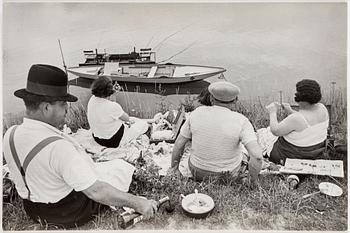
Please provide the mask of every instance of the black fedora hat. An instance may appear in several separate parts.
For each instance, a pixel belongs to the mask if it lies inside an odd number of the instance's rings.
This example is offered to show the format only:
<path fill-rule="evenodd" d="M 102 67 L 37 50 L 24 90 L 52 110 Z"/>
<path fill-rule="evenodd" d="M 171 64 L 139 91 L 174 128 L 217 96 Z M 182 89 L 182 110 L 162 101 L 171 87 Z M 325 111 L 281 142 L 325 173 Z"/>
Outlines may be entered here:
<path fill-rule="evenodd" d="M 59 68 L 54 66 L 43 64 L 36 64 L 32 65 L 28 73 L 27 82 L 26 88 L 17 90 L 14 93 L 15 96 L 21 98 L 30 98 L 34 99 L 39 98 L 43 99 L 47 101 L 63 101 L 74 102 L 78 100 L 77 97 L 68 93 L 68 78 L 65 72 Z"/>

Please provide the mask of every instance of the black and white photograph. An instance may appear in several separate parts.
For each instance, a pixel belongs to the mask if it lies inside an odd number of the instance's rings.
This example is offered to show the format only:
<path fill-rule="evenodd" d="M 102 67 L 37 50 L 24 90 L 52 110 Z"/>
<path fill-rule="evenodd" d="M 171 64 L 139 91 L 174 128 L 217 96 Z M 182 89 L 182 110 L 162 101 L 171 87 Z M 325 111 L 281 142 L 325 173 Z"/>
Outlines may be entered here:
<path fill-rule="evenodd" d="M 197 1 L 188 2 L 132 1 L 2 1 L 2 76 L 1 80 L 2 138 L 2 230 L 6 232 L 67 230 L 76 231 L 149 230 L 282 231 L 348 231 L 347 127 L 348 1 Z"/>

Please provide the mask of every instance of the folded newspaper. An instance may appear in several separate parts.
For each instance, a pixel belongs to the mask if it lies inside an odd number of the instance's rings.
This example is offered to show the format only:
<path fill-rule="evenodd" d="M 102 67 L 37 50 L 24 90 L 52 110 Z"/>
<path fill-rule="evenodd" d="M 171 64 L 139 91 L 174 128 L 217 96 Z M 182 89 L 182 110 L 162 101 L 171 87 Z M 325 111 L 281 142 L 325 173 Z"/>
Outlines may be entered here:
<path fill-rule="evenodd" d="M 287 158 L 284 166 L 281 167 L 280 170 L 281 173 L 306 174 L 321 175 L 326 175 L 336 177 L 344 177 L 344 173 L 343 162 L 342 160 L 317 160 L 295 159 L 289 159 Z"/>

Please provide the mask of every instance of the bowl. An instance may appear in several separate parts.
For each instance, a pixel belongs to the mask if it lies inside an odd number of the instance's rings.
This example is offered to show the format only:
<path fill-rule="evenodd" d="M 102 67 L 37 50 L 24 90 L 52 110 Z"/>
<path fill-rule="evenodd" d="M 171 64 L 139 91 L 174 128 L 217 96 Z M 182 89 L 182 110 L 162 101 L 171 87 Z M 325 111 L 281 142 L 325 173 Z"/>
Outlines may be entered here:
<path fill-rule="evenodd" d="M 181 204 L 183 210 L 187 216 L 194 218 L 204 218 L 208 216 L 211 213 L 215 206 L 213 199 L 209 196 L 205 194 L 201 193 L 193 193 L 184 197 Z"/>

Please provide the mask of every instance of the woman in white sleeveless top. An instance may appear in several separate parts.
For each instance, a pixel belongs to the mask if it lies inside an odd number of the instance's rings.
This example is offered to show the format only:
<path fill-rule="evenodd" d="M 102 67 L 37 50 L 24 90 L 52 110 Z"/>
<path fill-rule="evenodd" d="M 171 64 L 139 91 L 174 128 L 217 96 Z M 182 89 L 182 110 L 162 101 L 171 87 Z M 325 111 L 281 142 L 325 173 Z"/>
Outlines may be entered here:
<path fill-rule="evenodd" d="M 92 131 L 94 140 L 102 146 L 115 148 L 118 147 L 125 133 L 124 123 L 130 124 L 135 122 L 125 113 L 120 104 L 116 102 L 112 99 L 113 94 L 118 90 L 109 77 L 101 76 L 92 83 L 91 89 L 92 95 L 88 103 L 87 110 L 87 114 L 88 122 Z"/>
<path fill-rule="evenodd" d="M 283 103 L 282 109 L 286 110 L 288 116 L 279 123 L 277 119 L 277 109 L 280 105 L 277 103 L 272 103 L 266 107 L 270 116 L 270 128 L 272 133 L 276 136 L 278 136 L 278 140 L 274 143 L 273 148 L 270 154 L 270 161 L 280 164 L 284 164 L 286 158 L 307 159 L 317 159 L 322 158 L 325 148 L 325 143 L 327 136 L 327 130 L 329 123 L 329 117 L 327 108 L 323 104 L 318 102 L 322 99 L 320 85 L 314 80 L 304 79 L 296 84 L 296 89 L 295 100 L 299 106 L 299 111 L 294 111 L 288 103 Z"/>

